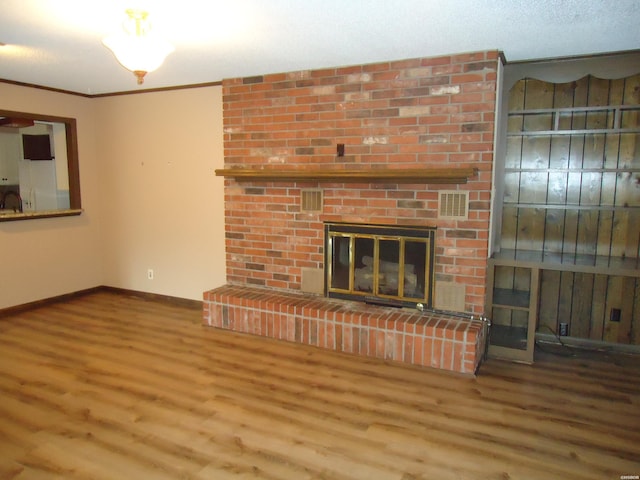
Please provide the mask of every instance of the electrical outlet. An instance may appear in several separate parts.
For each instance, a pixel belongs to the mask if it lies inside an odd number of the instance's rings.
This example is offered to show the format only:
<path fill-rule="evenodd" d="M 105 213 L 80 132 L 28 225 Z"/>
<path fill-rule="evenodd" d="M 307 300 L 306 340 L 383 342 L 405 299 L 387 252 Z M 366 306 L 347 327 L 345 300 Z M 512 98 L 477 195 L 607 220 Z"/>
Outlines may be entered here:
<path fill-rule="evenodd" d="M 620 322 L 621 318 L 621 309 L 617 308 L 612 308 L 610 314 L 610 321 L 613 322 Z"/>
<path fill-rule="evenodd" d="M 147 276 L 148 280 L 153 280 L 154 278 L 154 270 L 152 269 L 148 269 L 147 272 Z"/>
<path fill-rule="evenodd" d="M 568 323 L 561 322 L 559 325 L 559 336 L 567 336 L 569 328 Z"/>

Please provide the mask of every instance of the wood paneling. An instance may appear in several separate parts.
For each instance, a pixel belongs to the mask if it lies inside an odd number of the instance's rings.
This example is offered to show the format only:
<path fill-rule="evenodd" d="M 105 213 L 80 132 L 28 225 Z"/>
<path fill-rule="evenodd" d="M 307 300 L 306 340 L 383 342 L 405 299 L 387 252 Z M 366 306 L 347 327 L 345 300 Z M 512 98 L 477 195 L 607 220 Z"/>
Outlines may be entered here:
<path fill-rule="evenodd" d="M 82 479 L 189 479 L 446 479 L 615 479 L 640 472 L 640 361 L 632 357 L 542 356 L 531 366 L 488 360 L 475 379 L 373 359 L 364 359 L 200 326 L 201 311 L 107 292 L 102 292 L 6 317 L 0 323 L 0 479 L 47 478 Z"/>

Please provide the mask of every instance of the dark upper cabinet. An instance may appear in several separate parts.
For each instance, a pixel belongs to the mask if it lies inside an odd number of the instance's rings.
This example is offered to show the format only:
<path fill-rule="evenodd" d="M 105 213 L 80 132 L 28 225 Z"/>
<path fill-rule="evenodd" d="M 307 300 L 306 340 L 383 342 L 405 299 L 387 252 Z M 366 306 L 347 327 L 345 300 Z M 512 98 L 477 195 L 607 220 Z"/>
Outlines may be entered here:
<path fill-rule="evenodd" d="M 51 147 L 50 136 L 47 134 L 34 135 L 30 134 L 23 134 L 22 138 L 24 157 L 25 159 L 34 160 L 51 160 L 54 158 L 52 154 Z"/>

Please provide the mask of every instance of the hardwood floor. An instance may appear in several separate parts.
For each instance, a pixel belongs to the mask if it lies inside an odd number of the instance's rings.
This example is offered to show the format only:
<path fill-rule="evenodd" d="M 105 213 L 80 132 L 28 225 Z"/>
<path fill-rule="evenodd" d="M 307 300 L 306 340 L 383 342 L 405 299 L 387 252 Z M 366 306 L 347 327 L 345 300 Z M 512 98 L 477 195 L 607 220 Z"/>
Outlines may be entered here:
<path fill-rule="evenodd" d="M 475 379 L 420 368 L 337 354 L 313 348 L 202 327 L 201 311 L 110 292 L 99 292 L 0 319 L 0 478 L 5 479 L 321 479 L 619 479 L 621 475 L 640 475 L 640 358 L 587 355 L 568 357 L 545 354 L 532 366 L 488 360 Z"/>

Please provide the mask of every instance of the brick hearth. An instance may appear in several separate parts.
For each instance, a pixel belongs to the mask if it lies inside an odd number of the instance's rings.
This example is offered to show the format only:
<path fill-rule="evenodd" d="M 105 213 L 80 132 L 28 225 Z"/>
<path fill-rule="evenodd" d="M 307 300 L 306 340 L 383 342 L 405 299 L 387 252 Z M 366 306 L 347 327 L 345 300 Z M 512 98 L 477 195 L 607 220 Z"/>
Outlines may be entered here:
<path fill-rule="evenodd" d="M 482 322 L 459 317 L 386 307 L 373 306 L 362 303 L 323 298 L 315 295 L 289 292 L 279 292 L 262 288 L 228 285 L 204 293 L 204 323 L 209 326 L 309 345 L 341 352 L 404 362 L 410 364 L 437 368 L 467 374 L 474 374 L 484 354 L 485 333 Z"/>

